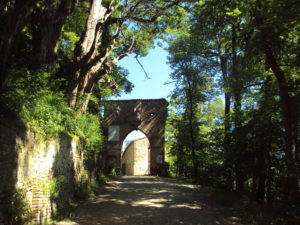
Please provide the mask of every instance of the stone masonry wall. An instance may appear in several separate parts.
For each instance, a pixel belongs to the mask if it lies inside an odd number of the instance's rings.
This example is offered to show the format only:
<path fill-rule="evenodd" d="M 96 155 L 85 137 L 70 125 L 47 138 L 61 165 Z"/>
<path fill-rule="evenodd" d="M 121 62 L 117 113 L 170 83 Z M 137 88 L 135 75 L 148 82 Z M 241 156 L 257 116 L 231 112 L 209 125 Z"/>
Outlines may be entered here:
<path fill-rule="evenodd" d="M 134 142 L 134 165 L 134 175 L 148 175 L 150 171 L 149 170 L 149 142 L 147 138 L 145 137 L 146 138 L 139 139 Z"/>
<path fill-rule="evenodd" d="M 34 224 L 42 224 L 46 222 L 57 207 L 62 207 L 69 201 L 73 199 L 75 189 L 75 185 L 80 179 L 80 175 L 83 170 L 82 160 L 77 151 L 77 146 L 76 141 L 69 136 L 65 135 L 61 136 L 58 140 L 42 140 L 30 130 L 18 130 L 0 123 L 0 223 L 6 224 L 9 218 L 11 212 L 7 209 L 13 195 L 17 190 L 21 190 L 25 191 L 27 200 L 33 214 Z M 54 184 L 59 187 L 59 195 L 54 198 L 50 194 L 50 187 Z"/>
<path fill-rule="evenodd" d="M 134 175 L 134 142 L 133 140 L 127 147 L 124 152 L 123 154 L 121 164 L 122 162 L 122 171 L 127 175 Z"/>
<path fill-rule="evenodd" d="M 149 143 L 148 139 L 146 137 L 133 140 L 130 144 L 125 150 L 122 157 L 122 164 L 124 168 L 125 166 L 125 174 L 128 175 L 148 175 L 150 174 L 149 167 Z"/>
<path fill-rule="evenodd" d="M 131 100 L 123 100 L 107 101 L 104 111 L 104 121 L 103 119 L 104 134 L 107 138 L 107 144 L 106 151 L 104 155 L 107 170 L 109 171 L 114 168 L 119 171 L 121 164 L 121 150 L 123 141 L 129 133 L 135 130 L 140 130 L 146 135 L 150 143 L 150 175 L 156 175 L 163 174 L 164 151 L 165 149 L 164 145 L 165 141 L 164 137 L 167 112 L 167 101 L 164 99 L 135 99 Z"/>

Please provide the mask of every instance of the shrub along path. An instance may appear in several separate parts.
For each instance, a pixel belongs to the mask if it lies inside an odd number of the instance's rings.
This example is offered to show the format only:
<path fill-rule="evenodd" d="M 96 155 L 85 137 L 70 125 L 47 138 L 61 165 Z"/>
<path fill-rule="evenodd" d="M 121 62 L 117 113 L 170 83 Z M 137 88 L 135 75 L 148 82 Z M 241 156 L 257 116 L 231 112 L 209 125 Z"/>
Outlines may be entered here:
<path fill-rule="evenodd" d="M 222 207 L 213 201 L 208 191 L 180 181 L 168 178 L 149 177 L 141 176 L 137 177 L 129 176 L 125 176 L 109 182 L 108 183 L 103 194 L 99 195 L 92 199 L 84 202 L 78 207 L 71 222 L 62 222 L 57 224 L 74 225 L 131 225 L 175 225 L 179 224 L 190 225 L 240 225 L 244 224 L 240 219 L 236 217 L 228 210 Z"/>

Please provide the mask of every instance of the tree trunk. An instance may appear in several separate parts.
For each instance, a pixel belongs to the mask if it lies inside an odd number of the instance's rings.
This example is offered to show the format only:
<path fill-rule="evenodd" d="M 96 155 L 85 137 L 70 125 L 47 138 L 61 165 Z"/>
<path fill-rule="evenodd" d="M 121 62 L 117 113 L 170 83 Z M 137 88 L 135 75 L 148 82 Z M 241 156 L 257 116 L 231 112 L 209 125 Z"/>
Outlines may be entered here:
<path fill-rule="evenodd" d="M 279 93 L 280 99 L 283 118 L 283 123 L 285 130 L 285 140 L 286 146 L 285 150 L 286 158 L 287 174 L 285 190 L 285 199 L 290 202 L 296 199 L 298 191 L 298 181 L 296 156 L 295 125 L 294 116 L 292 112 L 293 106 L 292 99 L 290 95 L 287 81 L 284 72 L 279 65 L 273 52 L 270 46 L 266 43 L 264 43 L 264 50 L 265 52 L 267 65 L 270 67 L 276 77 L 279 89 Z"/>
<path fill-rule="evenodd" d="M 270 206 L 271 205 L 273 201 L 272 192 L 272 184 L 273 180 L 272 169 L 272 161 L 270 151 L 268 155 L 268 159 L 267 164 L 268 164 L 267 175 L 267 191 L 266 196 L 267 202 Z"/>
<path fill-rule="evenodd" d="M 191 99 L 189 100 L 190 104 L 189 109 L 190 107 L 189 124 L 189 128 L 191 140 L 191 149 L 193 165 L 193 177 L 196 183 L 197 181 L 198 183 L 198 165 L 196 155 L 196 142 L 194 134 L 194 123 L 193 125 L 194 117 L 194 110 L 193 99 Z M 191 96 L 190 98 L 192 98 Z"/>
<path fill-rule="evenodd" d="M 232 79 L 232 83 L 233 87 L 232 88 L 233 92 L 234 104 L 234 127 L 236 132 L 235 133 L 235 145 L 234 147 L 236 159 L 235 160 L 236 184 L 236 191 L 239 193 L 243 192 L 244 188 L 245 177 L 244 177 L 242 157 L 241 157 L 243 153 L 241 147 L 240 138 L 238 137 L 239 131 L 241 127 L 241 84 L 239 75 L 237 69 L 237 39 L 236 26 L 234 23 L 232 26 Z"/>
<path fill-rule="evenodd" d="M 195 107 L 194 102 L 193 93 L 192 95 L 193 90 L 193 86 L 191 82 L 189 77 L 186 77 L 187 85 L 188 85 L 187 90 L 188 93 L 187 94 L 188 100 L 187 98 L 188 106 L 188 113 L 189 127 L 189 131 L 191 139 L 191 151 L 193 166 L 193 176 L 194 182 L 196 182 L 197 183 L 199 179 L 198 176 L 198 165 L 196 155 L 196 142 L 195 135 L 194 133 L 196 132 L 194 126 L 195 128 L 194 120 L 195 122 L 195 118 L 194 107 Z"/>
<path fill-rule="evenodd" d="M 69 15 L 74 11 L 77 1 L 78 0 L 46 0 L 46 9 L 43 9 L 36 7 L 33 14 L 33 20 L 32 25 L 33 35 L 32 39 L 33 51 L 33 68 L 38 68 L 43 65 L 47 64 L 51 70 L 55 67 L 55 61 L 56 57 L 57 47 L 58 40 L 60 36 L 62 28 L 68 15 Z"/>
<path fill-rule="evenodd" d="M 226 56 L 224 56 L 220 55 L 220 69 L 221 69 L 224 86 L 224 98 L 225 102 L 224 115 L 224 135 L 223 146 L 225 155 L 225 162 L 224 160 L 225 167 L 227 171 L 225 177 L 226 175 L 226 187 L 231 190 L 234 182 L 232 178 L 232 173 L 231 162 L 229 162 L 230 157 L 231 159 L 230 140 L 230 129 L 231 125 L 230 120 L 231 94 L 230 85 L 230 80 L 228 74 L 228 69 L 227 62 L 228 60 Z"/>
<path fill-rule="evenodd" d="M 259 146 L 258 153 L 256 156 L 257 161 L 257 165 L 255 165 L 255 170 L 257 170 L 258 178 L 258 187 L 256 195 L 256 201 L 263 202 L 267 199 L 268 201 L 271 182 L 269 174 L 270 173 L 269 169 L 270 167 L 269 162 L 270 164 L 270 151 L 272 148 L 270 138 L 268 134 L 269 130 L 267 125 L 272 122 L 269 115 L 269 106 L 268 101 L 269 103 L 271 99 L 270 88 L 270 84 L 271 78 L 268 76 L 262 88 L 263 93 L 263 97 L 260 103 L 260 107 L 262 115 L 259 124 L 258 123 L 259 129 L 257 134 Z"/>
<path fill-rule="evenodd" d="M 228 144 L 229 139 L 230 123 L 230 112 L 231 98 L 231 94 L 229 81 L 227 63 L 227 58 L 225 57 L 220 56 L 220 65 L 222 73 L 222 76 L 224 84 L 224 97 L 225 101 L 224 118 L 224 147 L 225 149 Z"/>
<path fill-rule="evenodd" d="M 84 89 L 89 79 L 93 75 L 91 72 L 91 67 L 89 64 L 96 54 L 99 43 L 99 39 L 102 32 L 100 28 L 102 27 L 99 24 L 100 20 L 104 17 L 106 11 L 102 4 L 102 0 L 93 0 L 90 7 L 89 14 L 84 30 L 80 39 L 76 46 L 74 54 L 73 67 L 73 71 L 70 77 L 68 91 L 70 95 L 70 99 L 69 103 L 71 107 L 75 108 L 79 103 L 79 101 L 83 96 Z"/>
<path fill-rule="evenodd" d="M 113 48 L 113 44 L 109 40 L 105 40 L 105 32 L 109 32 L 109 27 L 107 27 L 106 23 L 113 11 L 112 7 L 109 10 L 102 5 L 102 0 L 92 0 L 88 18 L 81 38 L 76 46 L 73 63 L 73 71 L 69 80 L 68 91 L 70 95 L 69 105 L 74 108 L 80 113 L 84 112 L 86 110 L 89 99 L 95 83 L 100 79 L 98 71 L 112 52 Z M 98 48 L 100 44 L 104 50 L 98 54 Z"/>
<path fill-rule="evenodd" d="M 266 149 L 264 142 L 261 145 L 258 157 L 257 169 L 258 173 L 258 183 L 256 195 L 256 201 L 260 202 L 264 202 L 266 193 L 266 178 L 267 180 L 266 172 L 267 168 L 266 167 L 267 154 Z M 263 141 L 265 140 L 261 140 Z"/>
<path fill-rule="evenodd" d="M 257 191 L 257 172 L 256 168 L 253 168 L 252 173 L 252 180 L 251 195 L 251 200 L 255 200 Z M 252 164 L 255 165 L 255 164 L 256 163 Z"/>
<path fill-rule="evenodd" d="M 36 0 L 17 0 L 15 1 L 8 1 L 0 3 L 0 17 L 1 23 L 0 50 L 1 59 L 0 62 L 0 91 L 2 88 L 5 80 L 9 58 L 9 56 L 17 34 L 21 30 L 24 25 L 31 10 L 36 3 Z"/>

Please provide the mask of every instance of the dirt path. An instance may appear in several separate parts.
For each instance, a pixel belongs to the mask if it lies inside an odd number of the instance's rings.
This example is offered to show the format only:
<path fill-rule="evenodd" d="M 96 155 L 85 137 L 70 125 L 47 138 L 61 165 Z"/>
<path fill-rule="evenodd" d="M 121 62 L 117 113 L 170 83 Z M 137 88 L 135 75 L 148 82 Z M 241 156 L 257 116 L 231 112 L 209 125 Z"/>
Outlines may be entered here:
<path fill-rule="evenodd" d="M 73 222 L 63 222 L 58 225 L 120 225 L 175 225 L 179 224 L 190 225 L 241 225 L 243 224 L 239 218 L 235 217 L 227 210 L 218 205 L 212 201 L 207 191 L 197 189 L 192 185 L 180 182 L 172 179 L 152 177 L 135 177 L 126 176 L 109 182 L 105 189 L 104 193 L 91 200 L 85 202 L 76 210 Z"/>

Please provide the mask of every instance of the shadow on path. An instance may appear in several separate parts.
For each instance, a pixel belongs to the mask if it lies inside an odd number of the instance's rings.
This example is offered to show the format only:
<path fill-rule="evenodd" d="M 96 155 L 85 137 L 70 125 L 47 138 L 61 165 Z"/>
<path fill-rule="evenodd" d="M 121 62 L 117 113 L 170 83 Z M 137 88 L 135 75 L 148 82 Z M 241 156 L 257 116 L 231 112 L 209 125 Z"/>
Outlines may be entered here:
<path fill-rule="evenodd" d="M 234 224 L 239 225 L 243 224 L 239 218 L 235 217 L 227 210 L 214 203 L 209 196 L 208 191 L 199 189 L 192 185 L 168 178 L 148 177 L 136 177 L 124 176 L 124 177 L 111 181 L 107 185 L 103 194 L 97 196 L 93 199 L 85 202 L 79 206 L 73 219 L 74 223 L 62 223 L 60 224 L 98 225 L 175 225 L 179 224 L 190 225 L 229 225 Z"/>

